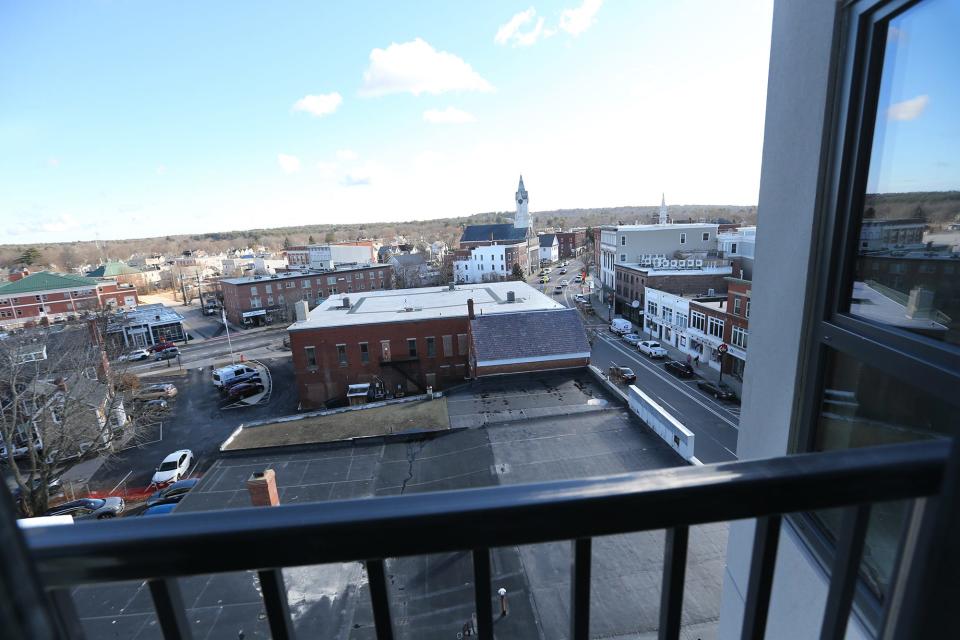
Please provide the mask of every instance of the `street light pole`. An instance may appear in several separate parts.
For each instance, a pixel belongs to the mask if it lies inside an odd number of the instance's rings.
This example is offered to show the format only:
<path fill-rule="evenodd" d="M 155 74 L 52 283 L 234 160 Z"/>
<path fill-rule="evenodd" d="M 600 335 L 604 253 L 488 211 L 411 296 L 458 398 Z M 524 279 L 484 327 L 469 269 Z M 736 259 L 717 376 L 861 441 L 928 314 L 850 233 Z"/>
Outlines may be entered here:
<path fill-rule="evenodd" d="M 235 359 L 231 341 L 229 329 L 225 315 L 225 309 L 221 309 L 222 314 L 222 319 L 228 340 L 228 344 L 231 356 L 231 362 L 234 363 Z"/>

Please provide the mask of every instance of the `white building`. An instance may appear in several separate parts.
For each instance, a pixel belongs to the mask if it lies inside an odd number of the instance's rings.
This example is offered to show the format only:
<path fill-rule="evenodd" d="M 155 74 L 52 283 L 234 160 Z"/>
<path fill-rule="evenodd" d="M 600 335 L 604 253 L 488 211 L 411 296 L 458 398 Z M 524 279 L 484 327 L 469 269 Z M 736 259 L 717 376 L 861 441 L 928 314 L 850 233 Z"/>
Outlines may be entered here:
<path fill-rule="evenodd" d="M 341 264 L 355 264 L 360 265 L 371 264 L 376 261 L 376 254 L 373 247 L 373 243 L 365 242 L 365 243 L 310 245 L 292 247 L 286 250 L 287 260 L 291 268 L 304 269 L 332 269 Z"/>
<path fill-rule="evenodd" d="M 734 269 L 734 276 L 746 279 L 752 279 L 754 256 L 756 241 L 756 226 L 740 227 L 735 230 L 718 233 L 718 251 L 722 257 L 731 260 L 736 260 L 739 266 Z"/>
<path fill-rule="evenodd" d="M 646 305 L 642 333 L 680 350 L 689 354 L 686 333 L 688 326 L 690 296 L 678 295 L 647 287 L 644 292 L 644 298 Z"/>
<path fill-rule="evenodd" d="M 454 260 L 454 280 L 458 283 L 478 283 L 503 280 L 509 278 L 512 272 L 512 263 L 508 269 L 507 251 L 516 251 L 516 245 L 489 245 L 475 247 L 471 249 L 467 257 L 459 257 Z"/>
<path fill-rule="evenodd" d="M 555 234 L 551 233 L 539 234 L 539 241 L 540 245 L 539 256 L 541 262 L 555 262 L 559 260 L 559 244 Z"/>

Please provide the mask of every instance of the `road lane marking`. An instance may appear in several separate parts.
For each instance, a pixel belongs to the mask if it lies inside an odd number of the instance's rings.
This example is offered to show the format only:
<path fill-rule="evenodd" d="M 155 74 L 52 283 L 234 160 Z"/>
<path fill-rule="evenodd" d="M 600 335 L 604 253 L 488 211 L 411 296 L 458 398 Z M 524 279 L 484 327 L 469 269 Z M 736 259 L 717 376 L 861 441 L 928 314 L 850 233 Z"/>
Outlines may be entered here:
<path fill-rule="evenodd" d="M 686 387 L 682 385 L 678 385 L 664 374 L 654 367 L 645 362 L 625 349 L 616 341 L 604 335 L 598 333 L 598 337 L 609 344 L 609 345 L 625 354 L 649 371 L 653 373 L 658 377 L 725 422 L 738 431 L 737 424 L 722 415 L 712 407 L 705 403 L 688 391 Z"/>

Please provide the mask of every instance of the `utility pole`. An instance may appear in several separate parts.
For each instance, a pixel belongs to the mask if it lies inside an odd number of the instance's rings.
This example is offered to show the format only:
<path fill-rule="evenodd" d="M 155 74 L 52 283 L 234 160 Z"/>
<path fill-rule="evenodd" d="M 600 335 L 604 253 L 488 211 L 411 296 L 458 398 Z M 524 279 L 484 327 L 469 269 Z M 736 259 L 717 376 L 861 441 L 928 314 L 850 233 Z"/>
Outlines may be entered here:
<path fill-rule="evenodd" d="M 202 284 L 200 275 L 199 271 L 195 273 L 198 285 L 198 294 L 201 310 L 203 309 L 204 305 L 202 294 Z"/>
<path fill-rule="evenodd" d="M 231 362 L 234 363 L 235 359 L 230 336 L 229 328 L 225 314 L 225 308 L 222 308 L 221 311 L 222 319 L 226 333 L 229 348 L 231 356 Z"/>

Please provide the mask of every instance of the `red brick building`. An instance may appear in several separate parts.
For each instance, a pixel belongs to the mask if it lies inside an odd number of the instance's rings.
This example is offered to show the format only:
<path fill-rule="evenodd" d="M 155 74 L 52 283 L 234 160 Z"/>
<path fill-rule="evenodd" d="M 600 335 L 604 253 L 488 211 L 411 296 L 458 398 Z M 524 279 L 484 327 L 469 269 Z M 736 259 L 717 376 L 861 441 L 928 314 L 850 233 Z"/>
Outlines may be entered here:
<path fill-rule="evenodd" d="M 573 230 L 558 232 L 555 235 L 559 245 L 559 259 L 574 258 L 580 255 L 585 250 L 586 242 L 586 229 L 573 229 Z"/>
<path fill-rule="evenodd" d="M 729 349 L 723 360 L 723 372 L 732 374 L 742 379 L 747 357 L 748 333 L 748 322 L 750 311 L 751 287 L 751 281 L 730 277 L 727 281 L 727 315 L 724 330 L 724 339 Z"/>
<path fill-rule="evenodd" d="M 135 309 L 138 304 L 137 289 L 132 285 L 69 274 L 63 274 L 44 271 L 32 274 L 25 270 L 10 274 L 8 282 L 0 286 L 0 326 L 13 327 L 75 319 L 84 311 L 95 311 L 101 309 Z"/>
<path fill-rule="evenodd" d="M 324 271 L 290 271 L 269 275 L 222 279 L 220 283 L 222 289 L 224 310 L 229 321 L 238 326 L 257 326 L 278 321 L 293 321 L 295 303 L 304 299 L 312 308 L 331 296 L 389 289 L 393 288 L 393 269 L 388 265 L 371 265 Z"/>
<path fill-rule="evenodd" d="M 468 300 L 472 300 L 475 318 L 498 314 L 553 310 L 568 311 L 563 306 L 522 282 L 496 282 L 481 284 L 367 292 L 333 296 L 311 311 L 305 319 L 292 325 L 289 330 L 294 370 L 302 406 L 315 408 L 344 402 L 349 385 L 368 383 L 389 393 L 421 393 L 428 387 L 443 389 L 469 377 L 470 327 Z M 550 343 L 549 337 L 540 336 L 543 343 Z"/>
<path fill-rule="evenodd" d="M 728 261 L 707 262 L 702 268 L 685 270 L 641 266 L 636 264 L 616 264 L 614 268 L 616 285 L 614 313 L 638 325 L 643 325 L 642 317 L 646 304 L 643 291 L 647 287 L 682 296 L 692 294 L 710 295 L 725 292 L 732 269 Z M 634 301 L 640 303 L 634 307 Z"/>

